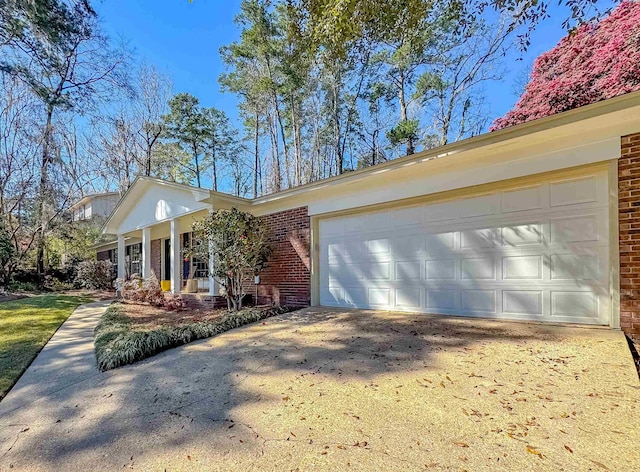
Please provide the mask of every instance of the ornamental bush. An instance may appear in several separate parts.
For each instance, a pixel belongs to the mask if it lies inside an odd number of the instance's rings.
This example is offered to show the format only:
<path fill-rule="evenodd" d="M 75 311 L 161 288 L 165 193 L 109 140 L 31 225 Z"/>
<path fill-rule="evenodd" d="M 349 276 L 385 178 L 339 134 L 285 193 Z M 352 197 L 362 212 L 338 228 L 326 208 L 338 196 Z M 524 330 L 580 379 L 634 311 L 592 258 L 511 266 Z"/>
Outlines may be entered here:
<path fill-rule="evenodd" d="M 227 300 L 229 310 L 236 311 L 242 309 L 246 287 L 250 280 L 264 268 L 271 253 L 271 249 L 268 241 L 268 232 L 264 220 L 248 213 L 232 208 L 231 210 L 221 209 L 194 223 L 192 227 L 195 239 L 201 243 L 194 245 L 192 252 L 207 261 L 212 254 L 214 261 L 213 267 L 209 268 L 211 275 L 217 279 L 224 290 L 222 292 Z"/>
<path fill-rule="evenodd" d="M 76 278 L 76 283 L 84 288 L 92 290 L 105 290 L 112 287 L 112 263 L 107 260 L 100 261 L 96 260 L 82 261 L 78 264 Z"/>
<path fill-rule="evenodd" d="M 107 310 L 94 330 L 94 344 L 97 363 L 99 369 L 105 371 L 141 360 L 173 347 L 183 345 L 196 340 L 214 336 L 229 330 L 273 316 L 291 311 L 288 307 L 250 308 L 228 314 L 218 320 L 193 322 L 176 326 L 168 326 L 147 330 L 136 330 L 135 326 L 122 310 L 121 305 L 113 304 Z"/>
<path fill-rule="evenodd" d="M 162 290 L 158 279 L 152 270 L 150 277 L 144 278 L 137 274 L 133 274 L 128 280 L 124 281 L 117 279 L 122 288 L 122 298 L 128 301 L 140 303 L 148 303 L 153 306 L 164 308 L 171 311 L 183 309 L 187 306 L 179 294 L 165 294 Z"/>

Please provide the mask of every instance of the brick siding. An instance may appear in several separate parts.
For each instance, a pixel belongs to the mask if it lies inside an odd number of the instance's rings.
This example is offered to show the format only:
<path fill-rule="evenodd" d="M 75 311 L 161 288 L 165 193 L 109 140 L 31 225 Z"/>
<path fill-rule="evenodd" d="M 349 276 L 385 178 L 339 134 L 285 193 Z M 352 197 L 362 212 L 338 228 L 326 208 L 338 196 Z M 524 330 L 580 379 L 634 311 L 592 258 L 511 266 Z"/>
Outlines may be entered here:
<path fill-rule="evenodd" d="M 158 280 L 162 280 L 161 261 L 161 239 L 151 240 L 151 247 L 150 264 L 152 272 L 155 274 Z"/>
<path fill-rule="evenodd" d="M 640 339 L 640 133 L 630 135 L 621 138 L 621 156 L 618 162 L 619 208 L 619 240 L 620 262 L 620 319 L 621 327 L 629 336 Z"/>
<path fill-rule="evenodd" d="M 269 242 L 273 251 L 266 268 L 260 273 L 260 284 L 256 287 L 251 280 L 251 286 L 246 288 L 249 295 L 255 296 L 257 287 L 258 302 L 262 304 L 273 304 L 301 307 L 310 305 L 311 285 L 310 266 L 310 220 L 307 207 L 301 207 L 264 216 L 269 232 Z"/>

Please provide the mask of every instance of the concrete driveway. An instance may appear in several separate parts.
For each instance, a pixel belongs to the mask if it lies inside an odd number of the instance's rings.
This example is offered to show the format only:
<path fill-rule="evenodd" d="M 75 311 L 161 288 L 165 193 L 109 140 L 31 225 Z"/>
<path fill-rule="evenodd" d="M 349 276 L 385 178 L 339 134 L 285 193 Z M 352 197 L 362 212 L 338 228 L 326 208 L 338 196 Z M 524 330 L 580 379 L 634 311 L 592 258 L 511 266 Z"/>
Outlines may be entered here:
<path fill-rule="evenodd" d="M 310 309 L 286 314 L 167 352 L 139 364 L 104 373 L 95 371 L 90 333 L 103 307 L 98 304 L 81 309 L 70 318 L 4 401 L 0 403 L 0 470 L 170 470 L 471 470 L 612 470 L 640 470 L 640 385 L 622 333 L 604 329 L 554 326 L 432 316 Z"/>

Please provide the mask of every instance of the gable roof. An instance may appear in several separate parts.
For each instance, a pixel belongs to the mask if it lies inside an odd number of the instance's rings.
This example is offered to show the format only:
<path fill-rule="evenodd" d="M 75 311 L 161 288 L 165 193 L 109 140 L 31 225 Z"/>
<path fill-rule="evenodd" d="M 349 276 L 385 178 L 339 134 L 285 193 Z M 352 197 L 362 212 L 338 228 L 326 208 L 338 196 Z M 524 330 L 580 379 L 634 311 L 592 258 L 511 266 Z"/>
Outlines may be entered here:
<path fill-rule="evenodd" d="M 168 189 L 172 189 L 185 195 L 187 199 L 192 200 L 193 208 L 193 212 L 208 207 L 208 204 L 204 203 L 210 196 L 209 190 L 147 176 L 138 176 L 129 188 L 123 195 L 103 225 L 102 232 L 109 234 L 115 234 L 123 222 L 128 216 L 131 211 L 152 187 L 156 187 Z M 161 215 L 153 215 L 158 217 L 158 222 L 163 220 Z M 140 222 L 140 227 L 145 225 Z"/>
<path fill-rule="evenodd" d="M 69 211 L 96 198 L 103 197 L 116 197 L 120 194 L 117 192 L 105 192 L 101 193 L 94 193 L 88 194 L 83 197 L 70 206 Z"/>

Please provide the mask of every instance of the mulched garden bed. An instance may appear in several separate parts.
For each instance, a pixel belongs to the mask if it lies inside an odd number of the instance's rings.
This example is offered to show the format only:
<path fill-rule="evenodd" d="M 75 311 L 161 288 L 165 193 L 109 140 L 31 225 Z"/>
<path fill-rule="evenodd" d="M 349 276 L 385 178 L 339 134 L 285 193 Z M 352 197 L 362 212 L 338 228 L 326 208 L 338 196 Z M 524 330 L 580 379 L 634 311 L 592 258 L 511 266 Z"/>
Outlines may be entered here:
<path fill-rule="evenodd" d="M 150 329 L 155 327 L 170 326 L 174 326 L 189 323 L 207 321 L 212 321 L 220 318 L 229 312 L 225 309 L 194 309 L 190 308 L 173 311 L 167 310 L 161 307 L 157 307 L 153 306 L 148 303 L 142 303 L 126 301 L 122 301 L 120 304 L 123 313 L 132 320 L 133 323 L 141 327 Z M 256 308 L 267 308 L 270 306 L 264 306 Z"/>
<path fill-rule="evenodd" d="M 4 292 L 0 292 L 0 303 L 3 302 L 7 302 L 17 300 L 24 298 L 25 298 L 29 295 L 24 294 L 14 293 Z"/>

